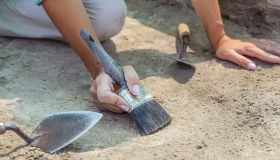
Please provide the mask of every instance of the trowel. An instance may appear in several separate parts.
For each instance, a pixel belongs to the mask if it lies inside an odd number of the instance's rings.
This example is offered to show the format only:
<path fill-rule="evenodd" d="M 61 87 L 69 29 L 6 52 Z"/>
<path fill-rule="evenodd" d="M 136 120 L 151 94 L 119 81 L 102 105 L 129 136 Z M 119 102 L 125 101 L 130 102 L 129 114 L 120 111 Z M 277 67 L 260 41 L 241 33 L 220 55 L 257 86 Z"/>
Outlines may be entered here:
<path fill-rule="evenodd" d="M 37 147 L 49 153 L 53 153 L 61 149 L 76 140 L 91 128 L 102 118 L 102 114 L 96 112 L 82 111 L 74 111 L 70 112 L 62 112 L 50 115 L 45 118 L 35 129 L 30 136 L 21 130 L 17 125 L 13 124 L 8 124 L 0 123 L 0 135 L 8 131 L 13 131 L 22 138 L 29 144 L 32 146 Z"/>
<path fill-rule="evenodd" d="M 192 63 L 187 60 L 186 55 L 187 51 L 192 51 L 189 46 L 190 44 L 190 29 L 188 25 L 184 23 L 180 23 L 177 28 L 178 32 L 179 39 L 182 44 L 182 48 L 180 49 L 179 54 L 175 54 L 169 57 L 175 61 L 168 69 L 168 71 L 176 81 L 182 84 L 185 84 L 194 74 L 196 68 L 195 67 Z"/>
<path fill-rule="evenodd" d="M 177 64 L 181 66 L 183 65 L 188 67 L 195 68 L 195 66 L 190 62 L 186 59 L 186 53 L 188 48 L 190 44 L 190 27 L 185 23 L 180 23 L 177 28 L 178 32 L 179 39 L 182 44 L 182 47 L 179 53 L 179 56 L 177 56 L 174 58 L 177 62 Z"/>

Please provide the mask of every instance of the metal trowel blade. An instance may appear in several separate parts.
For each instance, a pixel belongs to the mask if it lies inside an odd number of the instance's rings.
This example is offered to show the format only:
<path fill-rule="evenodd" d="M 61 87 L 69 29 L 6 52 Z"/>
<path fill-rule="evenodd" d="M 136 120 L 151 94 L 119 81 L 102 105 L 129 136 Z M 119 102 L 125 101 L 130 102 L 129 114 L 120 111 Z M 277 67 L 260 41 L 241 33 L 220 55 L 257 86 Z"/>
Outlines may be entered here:
<path fill-rule="evenodd" d="M 178 58 L 175 58 L 176 62 L 177 60 L 178 65 L 185 64 L 183 65 L 187 65 L 192 68 L 194 68 L 196 67 L 192 64 L 190 64 L 192 63 L 185 60 L 182 60 Z"/>
<path fill-rule="evenodd" d="M 178 65 L 183 66 L 185 65 L 187 68 L 192 67 L 190 68 L 195 68 L 195 66 L 190 62 L 186 60 L 179 59 L 176 54 L 173 58 L 172 56 L 171 58 L 176 61 Z"/>
<path fill-rule="evenodd" d="M 194 74 L 196 70 L 195 66 L 190 63 L 183 61 L 183 63 L 177 61 L 175 57 L 172 57 L 172 58 L 175 62 L 170 65 L 167 70 L 168 70 L 168 72 L 173 78 L 173 79 L 182 84 L 184 84 L 191 79 Z"/>
<path fill-rule="evenodd" d="M 82 111 L 74 111 L 72 112 L 62 112 L 47 116 L 38 126 L 33 132 L 31 136 L 35 139 L 31 144 L 32 146 L 40 148 L 49 153 L 53 153 L 61 149 L 76 140 L 91 128 L 102 118 L 102 114 L 96 112 Z"/>

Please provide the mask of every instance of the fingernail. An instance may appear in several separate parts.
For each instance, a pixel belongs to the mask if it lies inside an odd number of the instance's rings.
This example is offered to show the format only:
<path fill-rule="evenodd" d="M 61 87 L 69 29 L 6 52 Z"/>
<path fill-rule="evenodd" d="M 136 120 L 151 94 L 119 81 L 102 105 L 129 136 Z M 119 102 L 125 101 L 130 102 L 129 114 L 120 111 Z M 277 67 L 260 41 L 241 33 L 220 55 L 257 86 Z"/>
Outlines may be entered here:
<path fill-rule="evenodd" d="M 125 105 L 121 105 L 120 108 L 127 112 L 129 111 L 129 107 Z"/>
<path fill-rule="evenodd" d="M 254 63 L 250 63 L 247 65 L 247 69 L 251 71 L 252 71 L 256 69 L 256 65 Z"/>
<path fill-rule="evenodd" d="M 139 85 L 133 85 L 132 90 L 133 94 L 137 96 L 140 94 L 140 89 Z"/>

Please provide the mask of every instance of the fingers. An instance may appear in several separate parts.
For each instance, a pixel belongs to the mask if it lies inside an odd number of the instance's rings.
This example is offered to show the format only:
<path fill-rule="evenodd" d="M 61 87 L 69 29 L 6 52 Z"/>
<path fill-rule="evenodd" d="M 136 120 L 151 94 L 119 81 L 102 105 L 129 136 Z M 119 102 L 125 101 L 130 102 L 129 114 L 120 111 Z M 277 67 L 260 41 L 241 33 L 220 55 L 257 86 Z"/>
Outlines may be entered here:
<path fill-rule="evenodd" d="M 111 111 L 117 113 L 123 113 L 124 111 L 124 110 L 120 108 L 109 104 L 103 103 L 101 103 L 98 99 L 97 93 L 96 90 L 96 85 L 97 84 L 93 83 L 91 88 L 90 89 L 90 90 L 92 97 L 93 102 L 99 110 L 106 111 Z"/>
<path fill-rule="evenodd" d="M 280 56 L 280 44 L 274 41 L 265 39 L 249 39 L 245 41 L 248 41 L 254 44 L 259 48 L 267 52 L 271 53 L 275 55 Z"/>
<path fill-rule="evenodd" d="M 138 74 L 136 72 L 132 66 L 124 66 L 123 69 L 125 77 L 129 91 L 134 95 L 137 96 L 140 94 L 140 89 L 139 84 L 140 82 Z"/>
<path fill-rule="evenodd" d="M 99 81 L 99 83 L 96 90 L 97 94 L 98 101 L 101 101 L 99 102 L 109 104 L 115 106 L 116 106 L 124 110 L 124 111 L 128 111 L 129 110 L 129 106 L 125 100 L 121 97 L 117 95 L 117 94 L 113 92 L 114 90 L 112 83 L 114 82 L 110 81 L 109 81 L 104 78 L 103 81 Z"/>
<path fill-rule="evenodd" d="M 280 63 L 280 57 L 270 54 L 261 49 L 258 48 L 254 46 L 255 47 L 247 47 L 245 51 L 244 50 L 244 54 L 249 56 L 258 58 L 264 61 L 275 63 Z"/>
<path fill-rule="evenodd" d="M 246 69 L 250 71 L 252 71 L 256 69 L 256 67 L 255 63 L 243 56 L 236 52 L 235 50 L 231 49 L 229 50 L 227 50 L 226 56 L 223 58 L 226 60 L 228 60 L 237 64 Z"/>
<path fill-rule="evenodd" d="M 121 97 L 117 95 L 117 94 L 113 92 L 114 90 L 114 82 L 111 78 L 110 76 L 105 73 L 101 73 L 95 80 L 92 85 L 90 89 L 93 99 L 93 101 L 99 109 L 108 110 L 113 112 L 122 113 L 123 111 L 127 111 L 129 110 L 129 106 L 125 100 Z"/>
<path fill-rule="evenodd" d="M 269 52 L 278 56 L 280 56 L 280 44 L 276 42 L 267 40 L 264 41 L 266 41 L 265 46 L 263 49 L 268 52 Z"/>
<path fill-rule="evenodd" d="M 129 110 L 129 106 L 125 100 L 121 97 L 111 91 L 105 91 L 105 93 L 102 89 L 98 89 L 97 91 L 98 99 L 100 102 L 108 104 L 119 107 L 120 108 L 124 110 L 124 111 L 128 111 Z"/>

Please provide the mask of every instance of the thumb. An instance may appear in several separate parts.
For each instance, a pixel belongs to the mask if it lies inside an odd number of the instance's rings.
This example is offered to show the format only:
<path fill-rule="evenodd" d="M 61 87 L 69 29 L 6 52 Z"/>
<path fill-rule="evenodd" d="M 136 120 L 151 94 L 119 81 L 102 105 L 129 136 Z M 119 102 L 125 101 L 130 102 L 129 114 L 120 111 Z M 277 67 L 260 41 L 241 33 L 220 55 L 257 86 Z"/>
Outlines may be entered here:
<path fill-rule="evenodd" d="M 124 75 L 126 80 L 129 91 L 134 95 L 137 96 L 140 94 L 140 88 L 139 84 L 140 82 L 139 77 L 135 70 L 132 66 L 123 66 Z"/>

